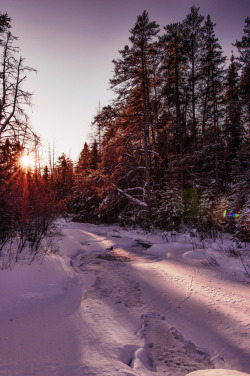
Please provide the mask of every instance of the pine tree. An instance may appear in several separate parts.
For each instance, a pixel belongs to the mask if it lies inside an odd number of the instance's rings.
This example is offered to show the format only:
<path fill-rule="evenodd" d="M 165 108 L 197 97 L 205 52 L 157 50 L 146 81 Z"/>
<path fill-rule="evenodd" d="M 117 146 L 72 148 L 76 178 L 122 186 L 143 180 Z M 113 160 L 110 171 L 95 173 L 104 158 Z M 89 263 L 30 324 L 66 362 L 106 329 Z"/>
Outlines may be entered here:
<path fill-rule="evenodd" d="M 191 124 L 190 134 L 193 151 L 195 151 L 197 147 L 198 137 L 198 128 L 200 119 L 199 112 L 200 108 L 201 86 L 201 63 L 202 51 L 204 39 L 204 28 L 203 24 L 204 16 L 199 14 L 199 8 L 192 6 L 191 11 L 186 17 L 183 23 L 185 34 L 186 41 L 187 45 L 187 57 L 188 61 L 187 78 L 187 85 L 189 89 L 190 95 L 190 114 L 188 114 L 188 120 Z"/>
<path fill-rule="evenodd" d="M 131 43 L 131 47 L 127 46 L 120 52 L 121 58 L 113 61 L 115 65 L 114 78 L 110 81 L 112 87 L 118 95 L 117 100 L 128 106 L 129 111 L 123 111 L 123 115 L 127 114 L 130 118 L 133 125 L 133 131 L 136 135 L 136 139 L 140 142 L 144 172 L 143 192 L 142 199 L 147 206 L 147 211 L 148 219 L 150 216 L 150 165 L 151 160 L 150 155 L 151 153 L 150 148 L 153 143 L 155 133 L 154 128 L 152 110 L 152 95 L 155 82 L 156 56 L 157 51 L 156 42 L 153 42 L 153 38 L 156 37 L 159 31 L 159 26 L 154 22 L 150 22 L 147 12 L 145 10 L 141 15 L 137 17 L 137 21 L 135 25 L 130 31 L 131 35 L 129 39 Z"/>
<path fill-rule="evenodd" d="M 210 184 L 215 187 L 215 193 L 218 194 L 219 186 L 223 178 L 223 144 L 220 135 L 221 135 L 223 115 L 223 95 L 224 73 L 224 65 L 226 58 L 223 56 L 222 49 L 215 35 L 214 30 L 215 24 L 213 24 L 209 15 L 208 15 L 205 23 L 204 34 L 204 38 L 203 55 L 201 59 L 201 66 L 204 91 L 202 97 L 202 127 L 201 132 L 203 152 L 201 161 L 203 174 L 203 181 Z M 207 175 L 208 179 L 207 181 L 204 175 Z"/>
<path fill-rule="evenodd" d="M 84 175 L 86 175 L 91 167 L 91 153 L 88 145 L 85 141 L 83 149 L 80 154 L 77 164 L 76 168 L 77 174 Z"/>
<path fill-rule="evenodd" d="M 2 36 L 4 33 L 8 32 L 8 31 L 11 27 L 10 23 L 11 21 L 11 20 L 6 12 L 5 14 L 0 13 L 0 46 L 1 46 L 3 41 Z"/>
<path fill-rule="evenodd" d="M 241 41 L 236 41 L 235 46 L 237 47 L 240 54 L 239 61 L 241 65 L 241 70 L 240 91 L 241 97 L 245 110 L 246 127 L 249 131 L 250 117 L 250 19 L 248 16 L 245 21 L 244 34 Z"/>
<path fill-rule="evenodd" d="M 184 185 L 184 175 L 183 156 L 186 143 L 186 76 L 185 76 L 187 68 L 187 46 L 184 34 L 184 30 L 181 23 L 176 23 L 165 26 L 166 33 L 160 39 L 162 50 L 162 56 L 160 69 L 161 73 L 162 101 L 162 105 L 164 112 L 162 119 L 163 123 L 165 123 L 166 133 L 165 137 L 168 144 L 167 153 L 165 157 L 168 161 L 168 165 L 175 175 L 171 174 L 171 178 L 176 180 L 182 189 Z"/>
<path fill-rule="evenodd" d="M 229 65 L 226 79 L 225 106 L 225 115 L 224 138 L 226 142 L 226 156 L 229 166 L 228 165 L 230 171 L 230 166 L 235 158 L 243 140 L 243 133 L 244 133 L 242 125 L 241 114 L 242 111 L 240 99 L 239 78 L 238 71 L 239 67 L 232 54 L 231 60 L 231 64 Z"/>
<path fill-rule="evenodd" d="M 247 171 L 249 164 L 249 146 L 246 135 L 247 120 L 247 68 L 246 52 L 248 47 L 246 36 L 237 45 L 241 52 L 240 70 L 236 60 L 232 57 L 228 70 L 224 70 L 225 59 L 214 30 L 215 26 L 209 15 L 204 23 L 204 16 L 199 14 L 199 9 L 193 6 L 183 22 L 165 26 L 165 34 L 156 41 L 159 29 L 155 22 L 150 22 L 146 11 L 138 17 L 135 25 L 130 31 L 129 45 L 120 51 L 120 58 L 114 61 L 114 75 L 110 82 L 116 96 L 111 105 L 99 109 L 93 123 L 94 127 L 93 142 L 90 147 L 86 142 L 78 161 L 74 190 L 71 199 L 71 208 L 76 214 L 76 219 L 99 222 L 147 225 L 152 224 L 168 230 L 176 230 L 182 223 L 196 225 L 203 231 L 218 230 L 216 221 L 212 219 L 211 213 L 221 209 L 223 205 L 217 205 L 221 198 L 230 203 L 232 209 L 243 213 L 238 230 L 245 234 L 248 223 L 244 217 L 249 207 L 249 202 L 246 198 L 249 190 Z"/>
<path fill-rule="evenodd" d="M 202 76 L 204 85 L 203 106 L 202 110 L 203 114 L 202 127 L 202 136 L 206 137 L 207 133 L 211 133 L 212 129 L 216 134 L 219 130 L 220 126 L 220 115 L 223 86 L 224 76 L 224 65 L 226 58 L 222 54 L 222 47 L 218 42 L 218 38 L 216 38 L 214 31 L 215 24 L 213 24 L 209 15 L 208 14 L 205 24 L 203 54 L 201 61 L 202 65 Z"/>
<path fill-rule="evenodd" d="M 93 170 L 97 170 L 100 161 L 100 157 L 98 147 L 97 141 L 95 139 L 94 141 L 91 148 L 90 155 L 90 168 Z"/>
<path fill-rule="evenodd" d="M 62 153 L 58 158 L 56 164 L 54 180 L 53 184 L 54 188 L 57 193 L 59 198 L 61 199 L 65 199 L 71 195 L 72 189 L 74 181 L 74 174 L 73 163 L 71 159 L 64 154 L 66 153 Z"/>

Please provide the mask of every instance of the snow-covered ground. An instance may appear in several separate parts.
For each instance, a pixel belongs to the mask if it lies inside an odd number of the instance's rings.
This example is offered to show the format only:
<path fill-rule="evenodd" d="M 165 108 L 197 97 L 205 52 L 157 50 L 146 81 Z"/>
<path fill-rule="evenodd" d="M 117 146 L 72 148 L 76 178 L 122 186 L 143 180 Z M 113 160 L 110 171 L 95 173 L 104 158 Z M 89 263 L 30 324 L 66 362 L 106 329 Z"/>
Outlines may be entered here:
<path fill-rule="evenodd" d="M 175 242 L 168 242 L 157 234 L 145 234 L 135 230 L 129 231 L 113 226 L 101 226 L 69 222 L 63 224 L 62 236 L 59 240 L 59 254 L 47 256 L 42 263 L 38 259 L 30 265 L 18 263 L 10 270 L 0 270 L 0 376 L 7 376 L 103 376 L 140 376 L 155 375 L 178 376 L 237 376 L 250 374 L 250 281 L 239 258 L 228 257 L 219 245 L 211 244 L 209 249 L 196 248 L 189 238 L 178 233 Z M 250 259 L 244 259 L 245 267 Z"/>

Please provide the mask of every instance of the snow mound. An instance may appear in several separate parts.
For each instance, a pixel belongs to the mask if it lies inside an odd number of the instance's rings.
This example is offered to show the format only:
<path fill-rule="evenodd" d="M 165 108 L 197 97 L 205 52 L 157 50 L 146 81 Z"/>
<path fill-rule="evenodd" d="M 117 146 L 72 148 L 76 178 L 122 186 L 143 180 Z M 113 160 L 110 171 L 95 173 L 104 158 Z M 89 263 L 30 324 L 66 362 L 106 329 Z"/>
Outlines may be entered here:
<path fill-rule="evenodd" d="M 206 259 L 206 255 L 205 255 L 204 251 L 200 250 L 196 249 L 198 250 L 189 251 L 184 253 L 183 256 L 183 257 L 188 258 L 194 260 L 198 260 L 200 261 Z"/>
<path fill-rule="evenodd" d="M 51 256 L 45 259 L 42 264 L 38 261 L 34 262 L 32 266 L 19 264 L 15 264 L 12 271 L 10 270 L 1 270 L 0 277 L 0 290 L 1 302 L 0 313 L 5 312 L 12 311 L 14 306 L 18 306 L 19 310 L 24 306 L 36 304 L 40 301 L 48 300 L 52 300 L 57 297 L 64 295 L 66 290 L 72 286 L 75 282 L 75 277 L 71 274 L 64 272 L 67 267 L 57 256 Z"/>
<path fill-rule="evenodd" d="M 154 244 L 147 250 L 147 254 L 148 254 L 159 257 L 160 258 L 170 258 L 177 257 L 183 255 L 184 252 L 188 252 L 192 246 L 190 243 L 184 242 L 178 241 L 180 242 L 169 242 L 164 244 L 158 243 Z"/>
<path fill-rule="evenodd" d="M 217 369 L 206 369 L 208 370 L 203 370 L 192 372 L 186 375 L 187 376 L 249 376 L 249 374 L 233 370 Z"/>

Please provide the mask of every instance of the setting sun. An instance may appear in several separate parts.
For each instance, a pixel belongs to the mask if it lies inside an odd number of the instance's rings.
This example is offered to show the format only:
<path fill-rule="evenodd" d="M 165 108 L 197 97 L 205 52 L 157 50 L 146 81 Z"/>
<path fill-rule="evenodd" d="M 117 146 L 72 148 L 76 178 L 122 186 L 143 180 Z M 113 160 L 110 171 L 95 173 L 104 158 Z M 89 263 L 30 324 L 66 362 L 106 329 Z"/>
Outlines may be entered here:
<path fill-rule="evenodd" d="M 35 160 L 33 155 L 29 154 L 24 154 L 20 159 L 20 163 L 22 168 L 26 169 L 33 168 L 35 164 Z"/>

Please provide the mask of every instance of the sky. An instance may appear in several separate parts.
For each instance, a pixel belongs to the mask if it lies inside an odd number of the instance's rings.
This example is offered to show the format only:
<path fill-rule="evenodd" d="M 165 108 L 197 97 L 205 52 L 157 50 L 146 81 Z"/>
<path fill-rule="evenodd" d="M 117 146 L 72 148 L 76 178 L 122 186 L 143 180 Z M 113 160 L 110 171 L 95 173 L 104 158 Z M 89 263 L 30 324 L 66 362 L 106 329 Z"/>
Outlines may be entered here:
<path fill-rule="evenodd" d="M 109 87 L 109 80 L 113 75 L 113 65 L 112 60 L 119 56 L 118 50 L 122 49 L 128 43 L 129 31 L 134 25 L 138 15 L 147 10 L 151 21 L 156 21 L 161 27 L 161 34 L 163 34 L 163 26 L 173 22 L 182 21 L 189 12 L 192 5 L 200 7 L 200 13 L 205 16 L 209 13 L 216 26 L 215 31 L 224 52 L 229 57 L 233 48 L 232 43 L 242 38 L 245 17 L 250 16 L 250 0 L 92 0 L 0 0 L 0 13 L 8 13 L 12 20 L 12 33 L 19 38 L 18 45 L 21 49 L 21 56 L 26 59 L 26 64 L 37 70 L 37 73 L 32 73 L 28 76 L 25 87 L 33 93 L 32 107 L 29 111 L 30 121 L 36 133 L 40 136 L 45 150 L 54 144 L 55 151 L 58 156 L 63 152 L 76 161 L 85 141 L 90 142 L 91 124 L 99 106 L 107 105 L 111 101 L 113 94 Z"/>

